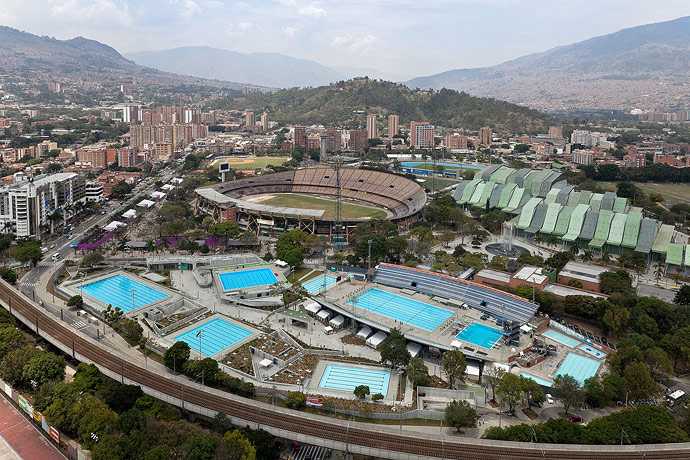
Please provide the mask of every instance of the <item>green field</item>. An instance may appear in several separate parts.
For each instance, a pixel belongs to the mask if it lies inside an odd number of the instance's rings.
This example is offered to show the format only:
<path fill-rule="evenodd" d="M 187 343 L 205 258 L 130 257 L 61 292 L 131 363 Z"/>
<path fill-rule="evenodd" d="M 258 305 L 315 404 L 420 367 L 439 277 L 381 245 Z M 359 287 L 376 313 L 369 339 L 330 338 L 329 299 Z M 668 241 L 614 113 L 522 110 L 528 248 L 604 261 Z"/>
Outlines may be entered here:
<path fill-rule="evenodd" d="M 435 191 L 441 190 L 454 184 L 461 183 L 457 180 L 437 178 L 433 179 L 431 177 L 421 176 L 417 176 L 418 178 L 426 180 L 418 184 L 425 188 L 429 188 L 430 190 Z"/>
<path fill-rule="evenodd" d="M 664 183 L 659 184 L 655 183 L 641 183 L 637 182 L 634 184 L 647 193 L 658 193 L 666 197 L 666 201 L 673 202 L 690 202 L 690 185 L 686 184 Z M 605 190 L 616 192 L 617 183 L 613 182 L 602 182 L 600 181 L 596 183 Z"/>
<path fill-rule="evenodd" d="M 217 167 L 220 162 L 227 162 L 230 164 L 230 168 L 240 170 L 246 170 L 259 168 L 263 168 L 269 165 L 282 165 L 290 159 L 286 157 L 251 157 L 245 158 L 227 157 L 216 159 L 211 166 Z"/>
<path fill-rule="evenodd" d="M 335 218 L 335 201 L 327 199 L 304 195 L 288 194 L 278 194 L 268 199 L 260 201 L 261 204 L 286 207 L 308 209 L 320 209 L 324 210 L 323 218 L 330 219 Z M 344 219 L 371 218 L 385 218 L 387 214 L 382 210 L 354 204 L 348 203 L 344 201 L 342 205 L 342 215 Z"/>

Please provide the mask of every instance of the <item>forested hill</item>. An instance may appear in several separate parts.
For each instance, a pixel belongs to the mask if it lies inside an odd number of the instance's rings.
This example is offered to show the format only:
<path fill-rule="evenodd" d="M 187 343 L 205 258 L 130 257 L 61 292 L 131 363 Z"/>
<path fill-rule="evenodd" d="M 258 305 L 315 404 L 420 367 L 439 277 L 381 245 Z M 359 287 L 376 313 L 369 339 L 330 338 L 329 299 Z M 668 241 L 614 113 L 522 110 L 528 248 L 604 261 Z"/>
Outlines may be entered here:
<path fill-rule="evenodd" d="M 399 114 L 401 127 L 411 121 L 424 121 L 435 125 L 476 130 L 483 126 L 490 126 L 498 133 L 531 133 L 546 132 L 549 124 L 555 121 L 543 113 L 517 105 L 493 99 L 475 97 L 452 90 L 428 91 L 412 90 L 405 86 L 389 82 L 361 78 L 314 88 L 284 90 L 268 94 L 257 94 L 241 95 L 214 102 L 219 107 L 241 110 L 252 110 L 256 113 L 268 111 L 271 120 L 285 122 L 347 127 L 365 126 L 367 114 L 374 113 L 386 118 L 389 114 Z"/>

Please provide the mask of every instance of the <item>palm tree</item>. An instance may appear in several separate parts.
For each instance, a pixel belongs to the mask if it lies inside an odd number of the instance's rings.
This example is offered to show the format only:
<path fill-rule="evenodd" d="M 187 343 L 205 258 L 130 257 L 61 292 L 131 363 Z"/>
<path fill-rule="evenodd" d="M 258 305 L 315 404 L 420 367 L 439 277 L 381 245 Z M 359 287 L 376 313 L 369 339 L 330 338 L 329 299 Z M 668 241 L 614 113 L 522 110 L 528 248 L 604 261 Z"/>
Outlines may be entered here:
<path fill-rule="evenodd" d="M 672 280 L 673 280 L 675 285 L 677 286 L 679 281 L 681 277 L 679 273 L 675 273 L 671 275 Z"/>
<path fill-rule="evenodd" d="M 157 247 L 154 240 L 152 239 L 148 239 L 145 243 L 145 250 L 148 252 L 153 252 L 157 250 Z"/>
<path fill-rule="evenodd" d="M 659 262 L 654 265 L 655 272 L 654 272 L 658 283 L 660 278 L 665 275 L 664 266 Z"/>
<path fill-rule="evenodd" d="M 544 238 L 541 234 L 537 234 L 534 239 L 534 241 L 536 244 L 540 244 L 544 243 Z"/>
<path fill-rule="evenodd" d="M 160 245 L 164 251 L 168 249 L 170 245 L 170 243 L 167 236 L 161 236 L 161 241 Z"/>
<path fill-rule="evenodd" d="M 574 240 L 571 246 L 571 252 L 575 255 L 577 255 L 580 251 L 580 246 L 577 240 Z"/>
<path fill-rule="evenodd" d="M 582 256 L 582 261 L 585 262 L 589 262 L 593 260 L 593 254 L 591 250 L 585 250 Z"/>
<path fill-rule="evenodd" d="M 548 245 L 553 247 L 553 249 L 551 251 L 552 255 L 553 254 L 558 243 L 558 239 L 556 235 L 549 235 L 549 237 L 547 239 L 547 243 Z"/>
<path fill-rule="evenodd" d="M 601 260 L 606 263 L 610 262 L 611 258 L 610 254 L 608 251 L 604 251 L 601 256 Z"/>

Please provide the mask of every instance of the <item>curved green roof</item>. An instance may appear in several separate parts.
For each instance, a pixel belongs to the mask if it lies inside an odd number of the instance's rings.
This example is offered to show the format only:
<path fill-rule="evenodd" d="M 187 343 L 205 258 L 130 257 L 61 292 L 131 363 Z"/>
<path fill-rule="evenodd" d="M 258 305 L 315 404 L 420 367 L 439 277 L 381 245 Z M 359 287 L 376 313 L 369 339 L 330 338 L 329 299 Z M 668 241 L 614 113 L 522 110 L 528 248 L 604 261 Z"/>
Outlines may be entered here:
<path fill-rule="evenodd" d="M 568 229 L 572 215 L 572 214 L 575 209 L 575 207 L 565 206 L 559 214 L 554 232 L 553 233 L 558 236 L 562 236 L 565 235 Z"/>
<path fill-rule="evenodd" d="M 556 188 L 554 188 L 549 191 L 545 198 L 545 202 L 548 204 L 554 203 L 556 202 L 556 198 L 560 191 L 560 189 Z"/>
<path fill-rule="evenodd" d="M 613 207 L 613 211 L 616 212 L 624 213 L 626 211 L 627 205 L 627 198 L 621 197 L 616 197 L 614 203 Z"/>
<path fill-rule="evenodd" d="M 479 183 L 482 183 L 481 179 L 475 178 L 467 184 L 464 189 L 462 196 L 460 200 L 458 200 L 458 204 L 466 204 L 471 198 L 473 194 L 475 189 Z"/>
<path fill-rule="evenodd" d="M 529 226 L 525 231 L 525 233 L 534 234 L 540 230 L 543 225 L 548 205 L 542 201 L 536 208 L 533 217 Z"/>
<path fill-rule="evenodd" d="M 525 230 L 530 224 L 537 206 L 543 201 L 541 198 L 533 197 L 523 206 L 519 221 L 518 220 L 517 229 Z"/>
<path fill-rule="evenodd" d="M 635 250 L 637 252 L 641 252 L 647 254 L 651 251 L 657 232 L 658 223 L 656 219 L 647 218 L 643 218 L 640 227 L 638 241 Z"/>
<path fill-rule="evenodd" d="M 480 207 L 484 207 L 491 196 L 492 193 L 496 184 L 492 181 L 490 181 L 485 183 L 485 185 L 481 195 L 477 203 L 473 203 L 473 206 Z"/>
<path fill-rule="evenodd" d="M 599 218 L 597 223 L 597 227 L 595 231 L 594 238 L 590 241 L 589 246 L 598 249 L 602 248 L 608 239 L 611 222 L 613 218 L 613 211 L 604 209 L 599 211 Z"/>
<path fill-rule="evenodd" d="M 501 194 L 498 205 L 496 207 L 500 209 L 507 207 L 514 192 L 517 187 L 516 183 L 510 183 L 505 186 Z"/>
<path fill-rule="evenodd" d="M 635 248 L 637 244 L 640 227 L 642 220 L 643 216 L 641 212 L 632 211 L 628 213 L 628 218 L 626 222 L 625 227 L 622 244 L 623 247 L 628 248 Z"/>
<path fill-rule="evenodd" d="M 588 211 L 590 207 L 589 204 L 578 204 L 572 214 L 567 232 L 563 237 L 563 241 L 575 241 L 579 236 L 583 225 L 586 212 Z"/>
<path fill-rule="evenodd" d="M 603 194 L 599 193 L 594 193 L 590 201 L 590 206 L 593 208 L 591 209 L 597 212 L 601 210 L 601 203 L 603 198 Z"/>
<path fill-rule="evenodd" d="M 668 245 L 668 249 L 666 257 L 666 263 L 679 266 L 682 264 L 683 258 L 683 251 L 684 247 L 680 244 L 671 243 Z"/>
<path fill-rule="evenodd" d="M 508 204 L 503 211 L 508 212 L 512 212 L 519 207 L 523 197 L 526 193 L 526 190 L 518 186 L 514 191 Z"/>
<path fill-rule="evenodd" d="M 475 189 L 470 200 L 466 203 L 470 204 L 474 204 L 477 203 L 480 199 L 486 186 L 486 183 L 482 182 L 480 182 Z"/>
<path fill-rule="evenodd" d="M 674 231 L 674 226 L 665 224 L 661 226 L 661 227 L 652 247 L 652 252 L 660 254 L 666 254 L 672 239 Z"/>
<path fill-rule="evenodd" d="M 560 213 L 563 206 L 558 203 L 551 203 L 548 205 L 547 212 L 545 218 L 544 223 L 540 232 L 546 234 L 552 234 L 555 229 L 559 213 Z"/>
<path fill-rule="evenodd" d="M 589 204 L 592 197 L 592 192 L 587 190 L 584 190 L 580 192 L 580 195 L 578 203 L 579 204 Z"/>
<path fill-rule="evenodd" d="M 590 241 L 594 236 L 599 216 L 599 213 L 590 209 L 585 215 L 585 219 L 580 233 L 580 238 L 585 241 Z"/>
<path fill-rule="evenodd" d="M 576 206 L 579 202 L 579 197 L 580 199 L 581 192 L 577 191 L 572 191 L 568 198 L 567 205 L 572 207 Z"/>
<path fill-rule="evenodd" d="M 622 242 L 626 222 L 628 215 L 624 213 L 615 213 L 612 221 L 609 235 L 607 243 L 614 246 L 620 246 Z"/>

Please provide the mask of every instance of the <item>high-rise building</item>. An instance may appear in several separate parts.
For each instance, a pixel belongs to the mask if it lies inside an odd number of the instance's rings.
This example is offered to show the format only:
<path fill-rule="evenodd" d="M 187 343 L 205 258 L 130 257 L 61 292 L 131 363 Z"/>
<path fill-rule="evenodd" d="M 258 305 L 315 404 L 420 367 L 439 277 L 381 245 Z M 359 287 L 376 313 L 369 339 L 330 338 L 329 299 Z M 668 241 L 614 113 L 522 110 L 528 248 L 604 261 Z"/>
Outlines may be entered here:
<path fill-rule="evenodd" d="M 268 113 L 266 112 L 264 112 L 261 116 L 261 123 L 263 131 L 266 132 L 268 131 L 269 127 Z"/>
<path fill-rule="evenodd" d="M 399 133 L 399 116 L 397 115 L 389 115 L 388 120 L 388 137 L 391 138 Z"/>
<path fill-rule="evenodd" d="M 468 145 L 468 140 L 467 136 L 462 135 L 455 133 L 457 134 L 449 134 L 445 136 L 445 144 L 446 148 L 453 149 L 466 149 Z"/>
<path fill-rule="evenodd" d="M 374 114 L 369 114 L 367 117 L 367 135 L 368 139 L 374 139 L 378 138 L 377 116 Z"/>
<path fill-rule="evenodd" d="M 493 136 L 492 135 L 492 131 L 491 127 L 487 126 L 485 127 L 480 128 L 479 133 L 479 138 L 480 144 L 487 146 L 491 145 Z"/>
<path fill-rule="evenodd" d="M 327 140 L 326 145 L 326 149 L 331 152 L 339 151 L 342 150 L 342 132 L 333 128 L 329 128 L 326 132 Z"/>
<path fill-rule="evenodd" d="M 563 138 L 563 130 L 562 126 L 550 126 L 549 128 L 548 137 L 553 139 L 554 138 L 558 139 Z"/>
<path fill-rule="evenodd" d="M 304 148 L 306 148 L 306 127 L 302 126 L 297 126 L 295 127 L 294 128 L 294 141 L 295 145 L 298 145 Z"/>
<path fill-rule="evenodd" d="M 591 151 L 575 150 L 572 155 L 573 163 L 581 165 L 589 165 L 593 164 L 593 154 Z"/>
<path fill-rule="evenodd" d="M 135 123 L 140 121 L 139 114 L 139 107 L 134 105 L 128 105 L 123 108 L 122 121 L 125 123 Z"/>
<path fill-rule="evenodd" d="M 410 146 L 415 149 L 433 148 L 435 144 L 434 139 L 434 126 L 426 123 L 414 121 L 410 123 Z"/>
<path fill-rule="evenodd" d="M 254 126 L 256 123 L 256 119 L 255 115 L 253 111 L 246 111 L 245 116 L 245 125 L 250 126 Z"/>
<path fill-rule="evenodd" d="M 368 140 L 368 134 L 366 130 L 349 130 L 349 149 L 353 151 L 362 152 L 368 145 L 367 138 Z"/>

